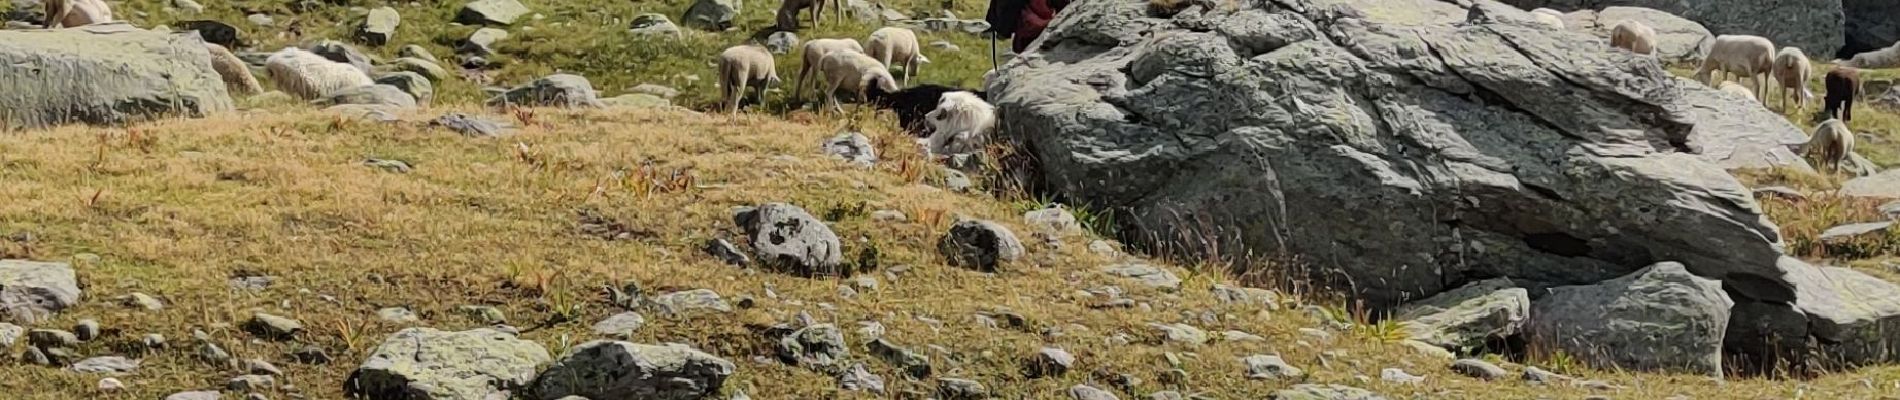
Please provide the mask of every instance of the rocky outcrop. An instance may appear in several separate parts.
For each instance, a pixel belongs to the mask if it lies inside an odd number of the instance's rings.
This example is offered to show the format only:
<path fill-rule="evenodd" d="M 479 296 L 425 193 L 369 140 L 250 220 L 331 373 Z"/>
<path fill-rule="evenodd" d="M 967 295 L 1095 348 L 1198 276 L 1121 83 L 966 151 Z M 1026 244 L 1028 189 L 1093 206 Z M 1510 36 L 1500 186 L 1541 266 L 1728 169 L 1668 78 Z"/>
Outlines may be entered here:
<path fill-rule="evenodd" d="M 0 260 L 0 322 L 20 322 L 28 325 L 51 318 L 61 311 L 77 305 L 82 293 L 78 286 L 75 272 L 69 263 L 39 262 L 20 260 Z"/>
<path fill-rule="evenodd" d="M 1746 34 L 1767 37 L 1780 46 L 1798 46 L 1811 55 L 1833 55 L 1842 50 L 1847 36 L 1843 27 L 1850 22 L 1843 9 L 1843 0 L 1735 0 L 1713 1 L 1651 0 L 1500 0 L 1527 10 L 1542 7 L 1565 11 L 1588 9 L 1603 9 L 1615 6 L 1642 7 L 1664 11 L 1700 23 L 1716 34 Z"/>
<path fill-rule="evenodd" d="M 536 379 L 530 399 L 553 400 L 571 396 L 595 399 L 695 400 L 708 398 L 717 393 L 736 368 L 732 362 L 680 345 L 649 345 L 615 341 L 593 341 L 579 345 L 558 360 Z"/>
<path fill-rule="evenodd" d="M 1720 282 L 1691 275 L 1681 264 L 1661 263 L 1631 275 L 1595 285 L 1559 287 L 1535 302 L 1525 330 L 1531 346 L 1562 350 L 1595 367 L 1697 373 L 1720 376 L 1721 367 L 1723 338 L 1729 324 L 1730 310 L 1734 303 L 1723 291 Z"/>
<path fill-rule="evenodd" d="M 1540 29 L 1512 20 L 1526 13 L 1489 2 L 1471 24 L 1414 17 L 1395 23 L 1381 19 L 1414 11 L 1313 6 L 1301 11 L 1278 7 L 1180 13 L 1169 19 L 1151 18 L 1141 6 L 1079 2 L 1040 39 L 1041 47 L 1014 60 L 988 89 L 1008 123 L 1001 134 L 1024 143 L 1034 152 L 1041 190 L 1127 212 L 1131 235 L 1153 246 L 1192 246 L 1217 241 L 1238 254 L 1292 254 L 1323 262 L 1320 274 L 1349 277 L 1356 295 L 1382 310 L 1407 299 L 1424 298 L 1484 277 L 1508 277 L 1527 288 L 1585 284 L 1616 278 L 1660 261 L 1678 260 L 1700 275 L 1721 278 L 1745 296 L 1776 301 L 1792 301 L 1792 289 L 1775 261 L 1781 255 L 1779 234 L 1736 180 L 1695 152 L 1697 98 L 1708 88 L 1675 80 L 1650 59 L 1610 50 L 1604 42 L 1579 33 Z M 1773 115 L 1754 106 L 1731 113 Z"/>
<path fill-rule="evenodd" d="M 1830 267 L 1790 268 L 1790 276 L 1799 289 L 1793 306 L 1773 304 L 1737 304 L 1729 330 L 1730 339 L 1726 347 L 1737 357 L 1754 360 L 1757 365 L 1836 368 L 1899 362 L 1900 337 L 1892 333 L 1900 331 L 1900 286 L 1847 268 Z M 1787 258 L 1784 263 L 1801 264 L 1798 260 Z"/>
<path fill-rule="evenodd" d="M 1889 0 L 1840 0 L 1845 16 L 1845 45 L 1841 53 L 1847 55 L 1886 48 L 1900 42 L 1900 17 L 1900 2 Z"/>
<path fill-rule="evenodd" d="M 1686 62 L 1699 61 L 1713 43 L 1714 35 L 1700 24 L 1663 11 L 1639 7 L 1610 7 L 1602 10 L 1581 10 L 1565 14 L 1562 19 L 1568 29 L 1586 32 L 1608 41 L 1615 25 L 1623 21 L 1637 21 L 1653 29 L 1656 33 L 1656 56 L 1667 62 Z"/>
<path fill-rule="evenodd" d="M 491 329 L 480 329 L 458 332 L 441 331 L 431 328 L 407 328 L 392 335 L 374 350 L 367 359 L 351 376 L 345 388 L 349 393 L 367 398 L 438 399 L 458 399 L 505 398 L 534 379 L 537 368 L 551 359 L 544 347 L 531 341 L 517 339 L 514 335 Z"/>
<path fill-rule="evenodd" d="M 170 34 L 144 30 L 120 22 L 56 30 L 0 30 L 0 65 L 10 66 L 0 69 L 0 111 L 0 128 L 38 128 L 70 123 L 122 124 L 170 116 L 198 117 L 234 109 L 220 76 L 214 70 L 202 40 L 195 34 Z"/>

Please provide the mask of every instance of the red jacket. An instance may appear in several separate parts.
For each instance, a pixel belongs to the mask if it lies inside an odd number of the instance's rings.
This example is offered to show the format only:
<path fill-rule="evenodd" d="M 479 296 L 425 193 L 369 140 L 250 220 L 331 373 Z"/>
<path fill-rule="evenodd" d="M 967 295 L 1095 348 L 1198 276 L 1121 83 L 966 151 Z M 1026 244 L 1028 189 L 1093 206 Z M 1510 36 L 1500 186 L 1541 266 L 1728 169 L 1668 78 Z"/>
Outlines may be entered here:
<path fill-rule="evenodd" d="M 1042 32 L 1046 28 L 1057 12 L 1065 7 L 1071 0 L 1029 0 L 1022 12 L 1018 30 L 1013 34 L 1012 48 L 1016 53 L 1023 53 L 1028 47 Z"/>

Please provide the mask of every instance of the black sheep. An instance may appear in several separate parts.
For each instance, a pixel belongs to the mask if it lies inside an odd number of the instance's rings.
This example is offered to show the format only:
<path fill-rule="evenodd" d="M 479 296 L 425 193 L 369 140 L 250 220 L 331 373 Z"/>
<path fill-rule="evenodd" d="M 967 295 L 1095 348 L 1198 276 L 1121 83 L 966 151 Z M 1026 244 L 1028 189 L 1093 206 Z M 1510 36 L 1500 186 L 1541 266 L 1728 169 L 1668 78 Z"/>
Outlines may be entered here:
<path fill-rule="evenodd" d="M 891 93 L 886 93 L 874 87 L 867 89 L 867 96 L 871 104 L 880 109 L 890 109 L 898 115 L 901 127 L 915 136 L 922 137 L 928 135 L 928 125 L 925 120 L 926 114 L 935 109 L 943 93 L 959 91 L 968 91 L 987 101 L 986 94 L 981 91 L 929 84 L 924 84 Z"/>
<path fill-rule="evenodd" d="M 1823 112 L 1829 117 L 1839 119 L 1845 122 L 1852 120 L 1853 104 L 1859 94 L 1861 87 L 1861 78 L 1858 69 L 1847 67 L 1837 67 L 1824 76 L 1824 84 L 1826 91 Z"/>

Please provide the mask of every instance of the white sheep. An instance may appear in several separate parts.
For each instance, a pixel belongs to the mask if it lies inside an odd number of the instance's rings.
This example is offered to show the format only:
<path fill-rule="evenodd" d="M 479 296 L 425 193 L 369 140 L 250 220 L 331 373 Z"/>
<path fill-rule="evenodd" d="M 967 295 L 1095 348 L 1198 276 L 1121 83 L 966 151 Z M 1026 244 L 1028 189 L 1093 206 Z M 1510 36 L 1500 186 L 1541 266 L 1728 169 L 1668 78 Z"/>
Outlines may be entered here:
<path fill-rule="evenodd" d="M 1837 119 L 1829 119 L 1818 126 L 1808 142 L 1802 145 L 1801 154 L 1805 156 L 1818 151 L 1820 155 L 1820 160 L 1824 170 L 1832 172 L 1837 172 L 1841 170 L 1843 164 L 1849 162 L 1849 157 L 1853 154 L 1855 138 L 1853 133 L 1846 127 L 1845 123 Z"/>
<path fill-rule="evenodd" d="M 340 90 L 375 84 L 362 70 L 349 64 L 335 62 L 309 51 L 294 47 L 287 47 L 267 57 L 265 64 L 267 75 L 278 89 L 298 98 L 308 100 L 320 99 Z"/>
<path fill-rule="evenodd" d="M 925 142 L 928 153 L 934 155 L 949 155 L 973 153 L 982 150 L 997 127 L 996 108 L 973 93 L 966 91 L 955 91 L 942 94 L 936 109 L 925 115 L 932 131 Z"/>
<path fill-rule="evenodd" d="M 47 29 L 53 29 L 63 27 L 74 27 L 112 22 L 113 18 L 110 6 L 102 0 L 47 0 L 43 6 L 46 16 L 42 25 Z"/>
<path fill-rule="evenodd" d="M 1562 18 L 1563 14 L 1555 10 L 1547 8 L 1538 8 L 1530 11 L 1533 17 L 1536 21 L 1555 29 L 1559 30 L 1566 29 L 1566 25 Z"/>
<path fill-rule="evenodd" d="M 825 90 L 826 100 L 836 112 L 842 114 L 843 110 L 835 94 L 840 90 L 846 90 L 857 95 L 860 101 L 868 99 L 867 90 L 873 87 L 886 93 L 891 93 L 899 90 L 896 80 L 885 65 L 865 54 L 854 52 L 835 52 L 825 56 L 820 62 L 820 70 L 825 80 Z"/>
<path fill-rule="evenodd" d="M 815 78 L 824 57 L 835 52 L 846 51 L 858 53 L 863 53 L 864 49 L 856 39 L 843 38 L 841 39 L 816 39 L 806 42 L 802 47 L 802 64 L 798 73 L 793 92 L 793 99 L 800 99 L 807 87 L 816 87 L 820 85 L 810 78 Z"/>
<path fill-rule="evenodd" d="M 1807 84 L 1811 77 L 1813 68 L 1808 57 L 1798 48 L 1791 46 L 1783 48 L 1774 58 L 1773 73 L 1777 86 L 1781 92 L 1777 97 L 1781 101 L 1780 108 L 1785 111 L 1787 107 L 1787 99 L 1791 96 L 1795 97 L 1797 110 L 1805 110 L 1806 103 L 1812 99 L 1813 95 Z"/>
<path fill-rule="evenodd" d="M 220 45 L 206 42 L 205 46 L 213 68 L 219 75 L 231 94 L 255 94 L 263 91 L 261 86 L 245 63 L 226 48 Z"/>
<path fill-rule="evenodd" d="M 1719 91 L 1736 95 L 1747 99 L 1752 102 L 1757 100 L 1757 97 L 1747 87 L 1729 81 L 1725 81 L 1720 84 Z"/>
<path fill-rule="evenodd" d="M 1654 30 L 1641 22 L 1631 20 L 1619 21 L 1611 30 L 1611 43 L 1613 47 L 1624 49 L 1637 54 L 1648 55 L 1654 55 L 1657 41 L 1657 35 Z"/>
<path fill-rule="evenodd" d="M 775 70 L 775 61 L 769 50 L 762 45 L 754 43 L 749 43 L 728 48 L 720 54 L 718 62 L 720 85 L 722 92 L 722 104 L 727 105 L 729 113 L 736 115 L 741 100 L 748 86 L 754 88 L 756 97 L 760 102 L 764 102 L 764 91 L 766 87 L 778 85 L 781 81 Z"/>
<path fill-rule="evenodd" d="M 870 36 L 865 45 L 867 55 L 878 60 L 887 67 L 891 67 L 894 62 L 901 62 L 904 69 L 905 76 L 901 84 L 906 87 L 910 78 L 918 74 L 920 64 L 931 62 L 922 53 L 916 35 L 908 29 L 895 27 L 886 27 L 875 30 Z"/>
<path fill-rule="evenodd" d="M 1745 76 L 1752 82 L 1751 87 L 1765 105 L 1766 103 L 1767 78 L 1773 71 L 1777 48 L 1767 39 L 1759 36 L 1739 35 L 1722 35 L 1717 37 L 1695 75 L 1697 80 L 1709 86 L 1726 79 L 1715 75 L 1721 73 L 1737 77 Z"/>

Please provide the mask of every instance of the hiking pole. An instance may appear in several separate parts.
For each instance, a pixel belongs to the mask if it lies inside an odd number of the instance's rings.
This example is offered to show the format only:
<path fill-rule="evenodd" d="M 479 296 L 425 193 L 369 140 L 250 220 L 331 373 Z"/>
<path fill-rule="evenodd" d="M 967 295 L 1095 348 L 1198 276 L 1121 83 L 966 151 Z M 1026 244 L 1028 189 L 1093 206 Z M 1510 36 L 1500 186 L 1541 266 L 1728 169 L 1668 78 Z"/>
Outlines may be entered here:
<path fill-rule="evenodd" d="M 997 41 L 997 34 L 994 32 L 988 32 L 988 36 L 990 40 L 990 56 L 992 63 L 992 70 L 999 68 Z"/>

